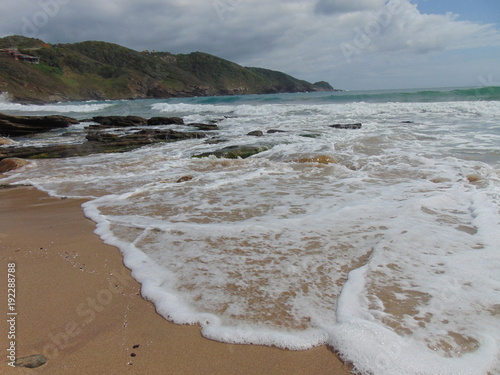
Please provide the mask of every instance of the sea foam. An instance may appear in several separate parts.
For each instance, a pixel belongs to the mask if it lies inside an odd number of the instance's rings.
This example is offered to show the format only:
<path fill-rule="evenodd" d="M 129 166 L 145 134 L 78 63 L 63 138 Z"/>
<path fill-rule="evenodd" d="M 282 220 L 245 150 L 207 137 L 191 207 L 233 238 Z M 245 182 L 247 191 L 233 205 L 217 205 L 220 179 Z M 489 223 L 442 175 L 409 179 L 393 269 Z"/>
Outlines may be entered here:
<path fill-rule="evenodd" d="M 99 111 L 114 105 L 110 103 L 92 103 L 88 102 L 78 103 L 61 103 L 37 105 L 35 104 L 23 104 L 12 102 L 8 93 L 0 93 L 0 111 L 5 111 L 24 112 L 32 114 L 33 112 L 44 113 L 65 113 L 69 114 L 80 113 L 87 113 Z"/>
<path fill-rule="evenodd" d="M 30 183 L 57 196 L 90 198 L 84 206 L 85 214 L 97 223 L 97 233 L 108 243 L 120 248 L 135 278 L 142 283 L 142 295 L 154 302 L 159 314 L 176 323 L 200 324 L 204 336 L 224 342 L 273 345 L 298 351 L 327 343 L 362 374 L 499 374 L 499 366 L 500 234 L 500 170 L 498 102 L 325 103 L 317 98 L 311 102 L 287 103 L 288 97 L 282 97 L 279 103 L 213 100 L 205 105 L 197 99 L 135 103 L 147 115 L 183 115 L 200 121 L 219 120 L 218 137 L 226 140 L 226 145 L 210 144 L 201 139 L 151 146 L 122 154 L 92 155 L 82 158 L 37 161 L 37 168 L 4 176 L 3 183 Z M 265 144 L 273 148 L 242 161 L 210 158 L 195 159 L 190 156 L 231 145 Z M 348 131 L 329 128 L 329 123 L 363 122 L 362 129 Z M 253 130 L 278 129 L 284 131 L 257 138 L 245 135 Z M 330 164 L 303 162 L 317 156 L 329 156 Z M 191 178 L 179 183 L 182 176 Z"/>

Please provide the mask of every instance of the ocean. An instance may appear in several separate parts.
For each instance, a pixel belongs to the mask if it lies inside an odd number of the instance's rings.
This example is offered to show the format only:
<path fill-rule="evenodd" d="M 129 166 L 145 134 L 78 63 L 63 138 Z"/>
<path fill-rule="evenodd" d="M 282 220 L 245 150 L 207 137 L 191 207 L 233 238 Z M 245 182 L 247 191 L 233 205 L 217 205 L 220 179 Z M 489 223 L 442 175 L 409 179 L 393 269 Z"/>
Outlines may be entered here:
<path fill-rule="evenodd" d="M 74 102 L 24 106 L 0 98 L 0 112 L 29 115 L 63 114 L 84 120 L 98 115 L 181 116 L 186 123 L 216 121 L 221 130 L 207 132 L 210 138 L 149 145 L 131 152 L 34 161 L 26 168 L 3 175 L 0 184 L 30 184 L 54 196 L 89 199 L 83 206 L 84 213 L 98 225 L 96 231 L 106 243 L 119 247 L 132 274 L 142 285 L 142 297 L 152 301 L 161 315 L 178 324 L 200 324 L 203 336 L 223 342 L 267 345 L 299 351 L 326 344 L 363 374 L 384 375 L 447 375 L 500 374 L 500 87 L 307 93 L 121 101 Z M 84 142 L 86 122 L 29 138 L 15 139 L 19 144 L 32 145 Z M 236 145 L 264 146 L 268 150 L 244 159 L 192 158 L 200 154 Z M 362 123 L 361 129 L 335 129 L 328 125 Z M 157 126 L 187 131 L 184 125 Z M 246 135 L 255 130 L 263 131 L 263 137 Z"/>

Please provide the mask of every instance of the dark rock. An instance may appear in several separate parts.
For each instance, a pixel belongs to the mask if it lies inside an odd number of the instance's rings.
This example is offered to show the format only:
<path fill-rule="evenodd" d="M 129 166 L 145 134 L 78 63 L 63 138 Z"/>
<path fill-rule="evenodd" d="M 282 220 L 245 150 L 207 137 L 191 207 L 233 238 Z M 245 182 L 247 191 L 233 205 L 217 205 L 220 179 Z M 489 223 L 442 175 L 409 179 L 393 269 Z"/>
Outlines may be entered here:
<path fill-rule="evenodd" d="M 189 132 L 181 132 L 172 130 L 144 129 L 135 133 L 122 136 L 116 134 L 95 132 L 96 133 L 89 133 L 86 137 L 88 141 L 98 142 L 110 144 L 137 145 L 141 145 L 164 141 L 174 141 L 197 138 L 204 138 L 207 136 L 203 133 Z"/>
<path fill-rule="evenodd" d="M 183 125 L 184 123 L 183 119 L 179 117 L 153 117 L 147 120 L 147 125 L 169 125 L 173 124 L 178 125 Z"/>
<path fill-rule="evenodd" d="M 142 126 L 148 124 L 148 120 L 142 117 L 138 116 L 97 116 L 92 118 L 93 121 L 105 126 L 112 127 L 123 127 Z"/>
<path fill-rule="evenodd" d="M 115 134 L 99 132 L 88 133 L 86 137 L 88 142 L 82 144 L 58 145 L 39 147 L 16 147 L 0 148 L 0 160 L 7 158 L 13 157 L 37 159 L 44 158 L 58 158 L 89 155 L 89 154 L 102 153 L 127 152 L 143 146 L 149 144 L 160 142 L 169 142 L 207 137 L 204 133 L 190 132 L 181 132 L 170 130 L 145 129 L 135 133 L 122 136 Z"/>
<path fill-rule="evenodd" d="M 47 158 L 61 158 L 68 157 L 89 155 L 89 154 L 105 152 L 118 152 L 123 150 L 110 150 L 106 149 L 101 145 L 94 142 L 87 142 L 87 143 L 75 145 L 58 145 L 38 147 L 13 147 L 2 149 L 0 149 L 0 159 L 13 158 L 13 157 L 20 158 L 38 159 Z"/>
<path fill-rule="evenodd" d="M 200 130 L 205 131 L 219 130 L 219 127 L 215 124 L 211 124 L 195 123 L 191 123 L 187 125 L 190 126 L 195 127 Z"/>
<path fill-rule="evenodd" d="M 363 126 L 362 125 L 361 123 L 353 123 L 351 124 L 337 124 L 329 125 L 329 127 L 339 129 L 359 129 Z"/>
<path fill-rule="evenodd" d="M 231 146 L 215 151 L 201 154 L 192 156 L 198 158 L 207 157 L 213 155 L 219 158 L 237 159 L 238 158 L 244 159 L 261 152 L 266 151 L 271 148 L 267 146 L 258 146 L 240 145 L 238 146 Z"/>
<path fill-rule="evenodd" d="M 55 115 L 47 116 L 16 116 L 0 113 L 0 135 L 5 136 L 12 137 L 25 136 L 37 133 L 46 132 L 58 128 L 64 128 L 70 126 L 70 125 L 79 123 L 79 121 L 71 117 Z"/>
<path fill-rule="evenodd" d="M 107 133 L 94 132 L 91 132 L 86 135 L 86 139 L 89 141 L 96 142 L 115 142 L 121 137 L 117 134 Z"/>
<path fill-rule="evenodd" d="M 212 138 L 208 140 L 203 143 L 210 144 L 215 144 L 224 143 L 229 141 L 228 139 L 218 138 Z"/>
<path fill-rule="evenodd" d="M 269 134 L 278 133 L 284 133 L 287 131 L 276 129 L 270 129 L 266 132 Z"/>
<path fill-rule="evenodd" d="M 309 138 L 317 138 L 321 136 L 321 134 L 307 133 L 303 133 L 305 134 L 299 134 L 299 136 Z"/>
<path fill-rule="evenodd" d="M 224 120 L 226 117 L 222 118 L 214 119 L 209 120 L 209 123 L 214 124 L 216 124 Z"/>
<path fill-rule="evenodd" d="M 247 134 L 247 135 L 252 136 L 256 136 L 258 137 L 263 136 L 263 132 L 259 130 L 254 130 L 256 131 L 252 131 L 248 133 Z"/>
<path fill-rule="evenodd" d="M 174 141 L 190 139 L 207 138 L 206 134 L 197 132 L 182 132 L 171 130 L 169 130 L 165 132 L 160 132 L 158 135 L 159 139 L 162 139 L 164 136 L 166 141 Z"/>
<path fill-rule="evenodd" d="M 15 366 L 18 367 L 33 368 L 37 368 L 43 365 L 47 362 L 47 359 L 42 355 L 33 355 L 31 356 L 24 357 L 22 358 L 18 358 L 15 362 Z"/>
<path fill-rule="evenodd" d="M 8 158 L 1 160 L 0 161 L 0 173 L 4 173 L 13 170 L 18 169 L 30 163 L 29 162 L 29 161 L 19 158 L 14 157 L 12 158 Z"/>
<path fill-rule="evenodd" d="M 185 175 L 187 176 L 184 176 L 180 178 L 175 182 L 180 183 L 192 180 L 194 177 L 190 175 Z"/>

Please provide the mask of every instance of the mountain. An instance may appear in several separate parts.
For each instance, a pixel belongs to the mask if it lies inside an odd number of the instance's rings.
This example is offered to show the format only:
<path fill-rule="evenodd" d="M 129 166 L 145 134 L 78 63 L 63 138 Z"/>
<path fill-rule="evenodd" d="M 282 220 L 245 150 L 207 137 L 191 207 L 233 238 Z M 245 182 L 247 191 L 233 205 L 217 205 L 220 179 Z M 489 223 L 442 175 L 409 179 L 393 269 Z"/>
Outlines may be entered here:
<path fill-rule="evenodd" d="M 175 55 L 167 52 L 145 51 L 140 52 L 115 44 L 97 41 L 89 41 L 71 44 L 48 44 L 41 40 L 19 36 L 0 37 L 0 92 L 8 92 L 14 100 L 24 102 L 37 102 L 100 99 L 164 98 L 200 96 L 319 91 L 333 91 L 333 87 L 324 81 L 313 84 L 295 78 L 284 73 L 260 68 L 247 68 L 215 56 L 200 52 Z"/>

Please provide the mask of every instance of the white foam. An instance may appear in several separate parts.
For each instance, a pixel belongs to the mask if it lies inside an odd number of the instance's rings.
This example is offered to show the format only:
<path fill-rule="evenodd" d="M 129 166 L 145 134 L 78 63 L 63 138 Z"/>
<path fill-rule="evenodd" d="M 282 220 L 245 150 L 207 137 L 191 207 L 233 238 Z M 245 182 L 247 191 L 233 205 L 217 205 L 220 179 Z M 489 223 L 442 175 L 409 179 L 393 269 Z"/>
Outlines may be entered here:
<path fill-rule="evenodd" d="M 500 329 L 498 314 L 500 287 L 498 272 L 500 265 L 500 190 L 497 116 L 500 106 L 498 102 L 410 103 L 380 103 L 249 105 L 147 103 L 152 115 L 188 113 L 199 121 L 223 115 L 232 115 L 221 122 L 218 137 L 229 140 L 224 144 L 213 145 L 197 140 L 157 145 L 122 154 L 94 155 L 83 158 L 37 161 L 37 168 L 10 174 L 1 181 L 15 183 L 31 183 L 55 195 L 94 198 L 84 206 L 86 215 L 98 223 L 97 233 L 108 243 L 120 247 L 135 278 L 141 282 L 143 296 L 153 301 L 160 314 L 177 323 L 199 323 L 204 336 L 226 342 L 265 344 L 298 350 L 328 343 L 363 374 L 498 374 Z M 275 147 L 246 160 L 190 159 L 194 155 L 233 145 L 270 144 Z M 337 164 L 302 163 L 298 160 L 319 155 L 330 156 Z M 327 124 L 363 122 L 360 130 L 330 129 Z M 245 135 L 256 128 L 264 131 L 271 128 L 286 131 L 257 138 Z M 183 176 L 193 177 L 184 182 L 176 182 Z"/>
<path fill-rule="evenodd" d="M 68 113 L 68 114 L 75 113 L 89 113 L 99 111 L 110 107 L 115 104 L 109 103 L 98 103 L 84 102 L 78 103 L 74 102 L 38 105 L 32 104 L 23 104 L 11 102 L 7 93 L 0 93 L 0 111 L 32 112 L 45 112 Z"/>
<path fill-rule="evenodd" d="M 499 348 L 495 337 L 485 333 L 481 340 L 481 347 L 473 354 L 466 354 L 459 358 L 451 358 L 443 357 L 414 342 L 410 337 L 402 337 L 382 326 L 366 320 L 353 318 L 346 322 L 340 323 L 329 330 L 331 337 L 328 343 L 343 353 L 342 358 L 355 364 L 355 369 L 362 374 L 379 375 L 433 375 L 437 374 L 448 375 L 484 375 L 489 373 L 493 374 Z"/>
<path fill-rule="evenodd" d="M 268 115 L 285 115 L 289 116 L 300 115 L 316 116 L 327 115 L 336 115 L 356 119 L 362 117 L 387 119 L 401 117 L 404 121 L 410 113 L 413 118 L 417 117 L 425 119 L 441 119 L 443 115 L 450 115 L 456 118 L 477 118 L 485 116 L 492 116 L 500 110 L 500 102 L 489 102 L 420 103 L 365 103 L 361 102 L 341 104 L 337 103 L 321 104 L 262 104 L 258 105 L 244 104 L 233 105 L 217 104 L 160 103 L 151 104 L 151 110 L 169 113 L 198 114 L 220 114 L 245 116 Z"/>

